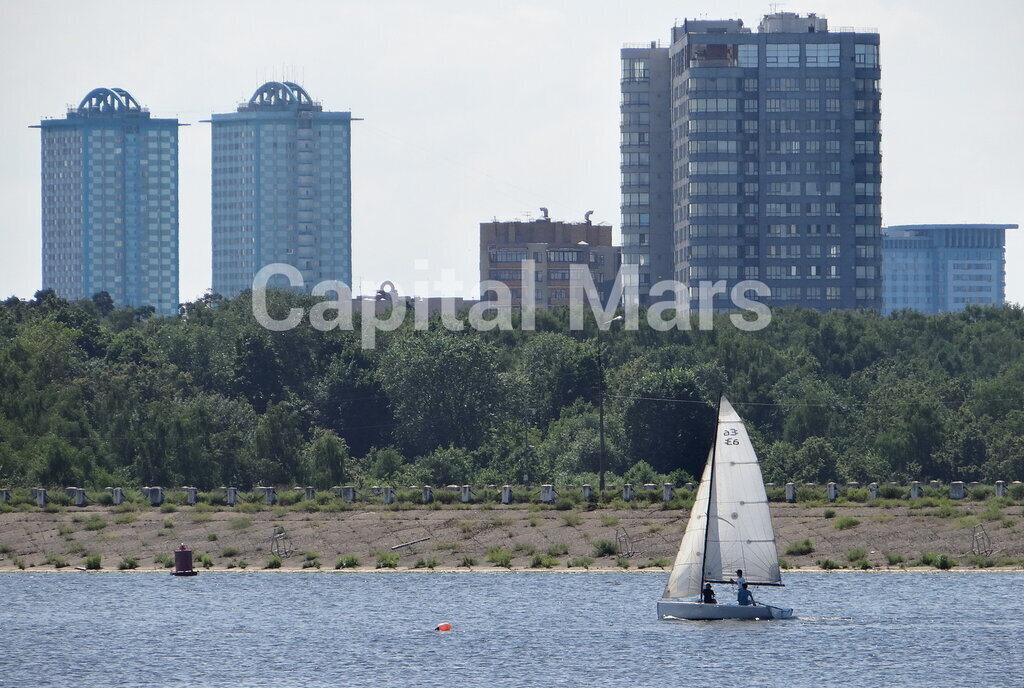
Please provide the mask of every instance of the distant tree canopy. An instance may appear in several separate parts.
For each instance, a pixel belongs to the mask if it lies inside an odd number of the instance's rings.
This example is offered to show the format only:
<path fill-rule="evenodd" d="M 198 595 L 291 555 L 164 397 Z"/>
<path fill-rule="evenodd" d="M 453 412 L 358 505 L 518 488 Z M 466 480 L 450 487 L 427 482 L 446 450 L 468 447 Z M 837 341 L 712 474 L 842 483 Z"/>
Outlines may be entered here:
<path fill-rule="evenodd" d="M 256 482 L 317 485 L 390 480 L 396 483 L 595 480 L 600 454 L 598 431 L 601 388 L 598 344 L 592 319 L 584 331 L 569 331 L 567 311 L 538 312 L 537 331 L 450 332 L 434 321 L 426 331 L 413 329 L 411 317 L 396 331 L 378 333 L 376 349 L 362 349 L 358 329 L 318 331 L 305 322 L 291 331 L 271 332 L 256 324 L 247 293 L 231 301 L 212 296 L 183 306 L 181 317 L 156 317 L 151 308 L 115 308 L 108 294 L 70 303 L 42 290 L 30 302 L 12 298 L 0 303 L 0 483 L 7 485 L 90 486 L 146 484 L 249 487 Z M 932 316 L 905 311 L 886 318 L 869 312 L 778 309 L 766 330 L 739 332 L 723 316 L 710 331 L 624 331 L 620 323 L 602 336 L 607 470 L 634 480 L 689 479 L 699 475 L 710 445 L 716 400 L 724 392 L 746 420 L 768 480 L 1008 480 L 1024 478 L 1024 311 L 1011 306 Z M 313 298 L 276 291 L 269 298 L 273 312 L 315 304 Z"/>

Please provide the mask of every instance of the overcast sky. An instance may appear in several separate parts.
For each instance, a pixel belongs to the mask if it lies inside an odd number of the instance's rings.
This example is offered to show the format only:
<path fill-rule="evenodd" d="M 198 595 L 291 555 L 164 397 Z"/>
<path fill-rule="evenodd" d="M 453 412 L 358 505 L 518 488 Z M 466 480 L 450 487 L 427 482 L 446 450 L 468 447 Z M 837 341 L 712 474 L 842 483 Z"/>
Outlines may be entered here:
<path fill-rule="evenodd" d="M 941 0 L 822 0 L 772 5 L 744 0 L 691 2 L 656 0 L 475 1 L 289 1 L 70 2 L 0 0 L 0 79 L 7 91 L 0 113 L 0 296 L 32 297 L 41 281 L 39 131 L 27 127 L 45 117 L 59 117 L 95 86 L 124 87 L 157 117 L 175 117 L 191 125 L 180 130 L 180 300 L 194 300 L 210 286 L 210 129 L 199 121 L 216 112 L 231 112 L 264 81 L 284 78 L 298 82 L 328 110 L 348 110 L 365 121 L 353 123 L 353 290 L 370 294 L 382 280 L 393 280 L 402 293 L 411 293 L 415 281 L 434 280 L 450 269 L 465 286 L 443 292 L 474 296 L 478 279 L 478 224 L 491 219 L 527 218 L 546 205 L 555 219 L 581 220 L 587 210 L 619 231 L 618 153 L 619 50 L 623 43 L 667 39 L 672 25 L 686 18 L 740 18 L 753 29 L 770 8 L 827 16 L 831 25 L 876 29 L 881 33 L 883 137 L 883 224 L 1024 222 L 1024 57 L 1020 49 L 1024 4 L 1011 0 L 984 0 L 971 4 Z M 1007 299 L 1024 304 L 1024 229 L 1007 232 Z"/>

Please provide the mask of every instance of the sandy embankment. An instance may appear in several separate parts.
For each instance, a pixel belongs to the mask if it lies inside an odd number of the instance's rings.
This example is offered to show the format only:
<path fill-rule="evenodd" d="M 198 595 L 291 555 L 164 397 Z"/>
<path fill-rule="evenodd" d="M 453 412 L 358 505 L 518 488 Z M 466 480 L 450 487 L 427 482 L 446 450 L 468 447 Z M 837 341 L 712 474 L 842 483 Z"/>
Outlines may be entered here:
<path fill-rule="evenodd" d="M 624 561 L 634 569 L 655 559 L 673 560 L 687 519 L 688 511 L 652 509 L 576 511 L 532 510 L 528 505 L 432 509 L 421 507 L 398 511 L 365 508 L 333 513 L 315 513 L 278 509 L 247 513 L 231 510 L 203 511 L 181 506 L 173 514 L 150 508 L 121 514 L 104 507 L 68 508 L 58 514 L 35 511 L 0 513 L 0 570 L 15 570 L 17 560 L 37 569 L 54 569 L 43 562 L 49 554 L 66 558 L 69 571 L 84 564 L 86 552 L 100 552 L 104 569 L 116 569 L 124 554 L 137 557 L 139 570 L 164 569 L 153 557 L 170 554 L 182 541 L 199 554 L 208 552 L 216 569 L 237 568 L 244 560 L 249 570 L 264 568 L 270 556 L 272 533 L 283 527 L 294 553 L 282 559 L 284 569 L 302 569 L 306 552 L 315 553 L 322 568 L 333 570 L 339 555 L 357 555 L 361 568 L 375 568 L 378 551 L 392 552 L 391 547 L 423 538 L 431 539 L 396 550 L 399 568 L 413 568 L 420 559 L 439 568 L 459 568 L 467 557 L 476 561 L 474 568 L 487 568 L 486 550 L 497 545 L 513 553 L 512 568 L 530 568 L 535 553 L 568 551 L 554 556 L 554 570 L 567 570 L 566 562 L 579 557 L 595 558 L 590 569 L 621 569 L 615 556 L 595 557 L 595 543 L 601 539 L 631 543 Z M 900 554 L 910 563 L 924 551 L 948 554 L 964 565 L 971 552 L 975 523 L 982 522 L 998 557 L 1024 558 L 1024 539 L 1021 535 L 1022 507 L 1003 507 L 999 520 L 983 520 L 984 503 L 962 503 L 951 517 L 929 508 L 850 506 L 806 507 L 796 504 L 772 504 L 772 512 L 781 556 L 795 567 L 810 568 L 821 558 L 846 563 L 849 551 L 862 548 L 873 567 L 886 567 L 886 554 Z M 802 557 L 784 554 L 792 541 L 810 538 L 815 551 Z M 834 518 L 824 518 L 826 508 L 858 520 L 859 524 L 840 531 Z"/>

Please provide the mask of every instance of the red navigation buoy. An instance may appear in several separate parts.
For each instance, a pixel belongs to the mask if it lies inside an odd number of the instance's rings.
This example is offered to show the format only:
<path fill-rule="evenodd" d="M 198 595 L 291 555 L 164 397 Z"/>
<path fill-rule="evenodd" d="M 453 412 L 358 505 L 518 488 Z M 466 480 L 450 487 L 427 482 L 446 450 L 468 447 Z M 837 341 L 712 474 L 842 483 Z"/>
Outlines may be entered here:
<path fill-rule="evenodd" d="M 443 622 L 436 626 L 435 631 L 451 631 L 451 624 L 447 622 Z"/>

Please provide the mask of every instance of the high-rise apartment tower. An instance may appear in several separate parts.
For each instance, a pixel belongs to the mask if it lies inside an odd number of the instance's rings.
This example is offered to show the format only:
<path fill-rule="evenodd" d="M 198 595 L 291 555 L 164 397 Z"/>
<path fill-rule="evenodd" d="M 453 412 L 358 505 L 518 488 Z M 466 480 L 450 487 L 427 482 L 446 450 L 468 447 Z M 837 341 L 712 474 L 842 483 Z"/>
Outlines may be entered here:
<path fill-rule="evenodd" d="M 42 220 L 42 287 L 54 289 L 58 296 L 76 301 L 106 291 L 117 305 L 152 306 L 160 314 L 175 314 L 178 308 L 178 120 L 153 118 L 127 91 L 117 88 L 97 88 L 88 93 L 77 107 L 69 109 L 65 118 L 41 120 Z"/>
<path fill-rule="evenodd" d="M 755 34 L 739 20 L 690 21 L 673 28 L 671 44 L 627 47 L 621 51 L 621 183 L 623 263 L 637 265 L 641 297 L 658 281 L 674 279 L 687 285 L 691 302 L 695 306 L 700 282 L 725 280 L 729 288 L 741 280 L 760 280 L 771 288 L 770 304 L 826 308 L 881 308 L 879 38 L 875 32 L 829 31 L 826 18 L 780 13 L 765 16 Z"/>
<path fill-rule="evenodd" d="M 253 276 L 268 264 L 283 263 L 299 269 L 307 292 L 320 281 L 337 280 L 351 286 L 351 241 L 350 112 L 327 112 L 300 86 L 291 82 L 267 82 L 233 113 L 212 115 L 212 289 L 229 298 L 252 286 Z M 286 279 L 277 276 L 270 285 L 288 287 Z"/>

